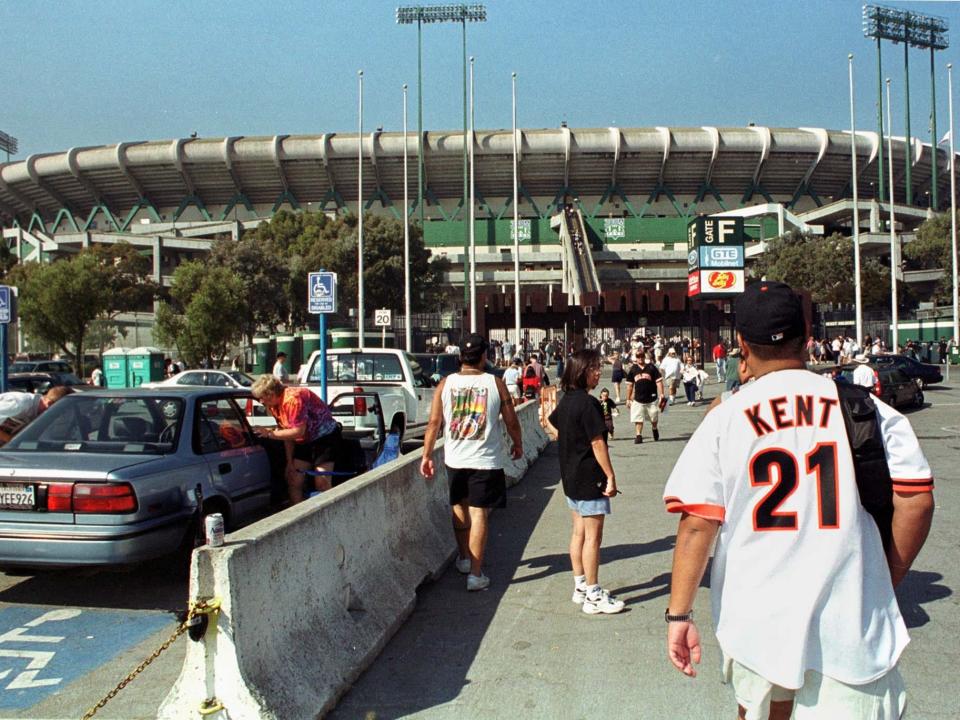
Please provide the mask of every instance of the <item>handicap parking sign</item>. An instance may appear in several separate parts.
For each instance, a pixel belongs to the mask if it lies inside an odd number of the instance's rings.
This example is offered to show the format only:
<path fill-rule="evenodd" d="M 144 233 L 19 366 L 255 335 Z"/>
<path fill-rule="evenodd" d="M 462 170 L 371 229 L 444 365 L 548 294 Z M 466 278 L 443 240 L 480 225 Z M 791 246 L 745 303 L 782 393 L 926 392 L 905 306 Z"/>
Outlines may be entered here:
<path fill-rule="evenodd" d="M 336 313 L 336 273 L 330 272 L 313 272 L 309 274 L 308 287 L 308 311 L 312 314 Z"/>
<path fill-rule="evenodd" d="M 10 323 L 12 319 L 11 304 L 11 296 L 10 287 L 0 285 L 0 323 L 6 324 Z"/>

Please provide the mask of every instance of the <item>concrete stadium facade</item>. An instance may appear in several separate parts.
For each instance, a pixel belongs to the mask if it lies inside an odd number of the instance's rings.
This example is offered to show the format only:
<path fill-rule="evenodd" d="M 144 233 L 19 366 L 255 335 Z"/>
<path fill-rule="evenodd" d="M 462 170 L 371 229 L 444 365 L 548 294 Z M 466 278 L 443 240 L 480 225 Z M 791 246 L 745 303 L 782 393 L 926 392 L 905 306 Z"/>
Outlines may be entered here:
<path fill-rule="evenodd" d="M 527 129 L 517 130 L 519 192 L 521 289 L 524 323 L 534 327 L 563 327 L 565 318 L 584 323 L 581 309 L 569 307 L 561 287 L 561 246 L 549 219 L 565 202 L 577 205 L 583 212 L 602 289 L 596 323 L 610 327 L 634 326 L 640 313 L 657 327 L 684 325 L 687 311 L 685 234 L 687 221 L 700 213 L 747 215 L 748 231 L 757 244 L 794 226 L 815 232 L 850 232 L 852 221 L 851 133 L 817 128 L 752 127 Z M 403 133 L 377 131 L 367 134 L 278 135 L 270 137 L 185 138 L 68 149 L 0 165 L 0 215 L 5 220 L 4 238 L 23 261 L 40 260 L 93 243 L 126 241 L 152 249 L 155 279 L 166 283 L 179 261 L 204 253 L 213 237 L 229 232 L 235 237 L 282 209 L 344 213 L 357 211 L 359 155 L 363 154 L 363 211 L 403 217 L 404 177 Z M 510 129 L 474 132 L 478 293 L 485 329 L 512 327 L 513 242 L 512 238 L 513 140 Z M 429 248 L 453 261 L 448 281 L 462 287 L 466 225 L 463 192 L 463 132 L 424 132 L 424 238 Z M 912 200 L 906 203 L 905 139 L 892 139 L 897 229 L 907 235 L 935 209 L 929 207 L 934 181 L 941 206 L 949 206 L 949 153 L 938 149 L 938 177 L 931 177 L 933 147 L 914 138 L 911 143 Z M 864 246 L 883 253 L 884 221 L 889 208 L 886 185 L 891 158 L 876 132 L 858 132 L 855 139 Z M 417 134 L 408 134 L 410 216 L 417 219 Z"/>

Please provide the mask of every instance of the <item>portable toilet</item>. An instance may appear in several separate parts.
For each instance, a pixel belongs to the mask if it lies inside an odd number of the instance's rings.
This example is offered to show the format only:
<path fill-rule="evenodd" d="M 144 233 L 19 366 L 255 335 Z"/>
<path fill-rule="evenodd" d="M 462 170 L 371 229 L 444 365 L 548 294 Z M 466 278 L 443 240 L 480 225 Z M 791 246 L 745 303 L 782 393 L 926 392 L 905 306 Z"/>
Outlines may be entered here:
<path fill-rule="evenodd" d="M 289 372 L 296 373 L 296 369 L 293 365 L 298 357 L 294 335 L 291 334 L 277 335 L 276 342 L 275 353 L 272 359 L 270 368 L 266 372 L 272 371 L 272 362 L 276 362 L 276 355 L 282 352 L 286 353 L 287 359 L 286 367 Z"/>
<path fill-rule="evenodd" d="M 138 387 L 147 382 L 162 380 L 164 376 L 164 355 L 162 351 L 153 347 L 139 347 L 130 351 L 127 357 L 128 363 L 129 387 Z"/>
<path fill-rule="evenodd" d="M 128 362 L 129 350 L 125 348 L 111 348 L 103 353 L 103 371 L 105 378 L 105 383 L 107 388 L 124 388 L 128 387 Z"/>
<path fill-rule="evenodd" d="M 267 373 L 271 370 L 269 364 L 272 360 L 275 344 L 274 338 L 270 337 L 254 337 L 253 342 L 255 357 L 254 364 L 252 369 L 254 374 L 258 375 Z"/>
<path fill-rule="evenodd" d="M 320 350 L 320 334 L 317 332 L 305 332 L 302 336 L 302 352 L 301 363 L 307 363 L 312 353 Z"/>

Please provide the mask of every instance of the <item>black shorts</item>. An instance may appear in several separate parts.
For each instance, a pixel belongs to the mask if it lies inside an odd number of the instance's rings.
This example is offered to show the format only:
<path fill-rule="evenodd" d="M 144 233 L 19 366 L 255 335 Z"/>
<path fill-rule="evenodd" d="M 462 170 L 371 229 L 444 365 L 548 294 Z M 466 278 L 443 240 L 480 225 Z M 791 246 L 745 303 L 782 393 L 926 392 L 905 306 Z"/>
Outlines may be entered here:
<path fill-rule="evenodd" d="M 614 369 L 612 373 L 612 383 L 617 384 L 623 381 L 625 376 L 622 370 Z"/>
<path fill-rule="evenodd" d="M 506 506 L 506 496 L 505 475 L 503 469 L 455 469 L 448 466 L 447 471 L 450 487 L 450 504 L 455 505 L 466 501 L 469 506 L 483 508 L 502 508 Z"/>
<path fill-rule="evenodd" d="M 338 424 L 335 430 L 310 442 L 294 443 L 294 459 L 306 462 L 315 467 L 321 464 L 333 462 L 342 439 L 341 426 Z"/>

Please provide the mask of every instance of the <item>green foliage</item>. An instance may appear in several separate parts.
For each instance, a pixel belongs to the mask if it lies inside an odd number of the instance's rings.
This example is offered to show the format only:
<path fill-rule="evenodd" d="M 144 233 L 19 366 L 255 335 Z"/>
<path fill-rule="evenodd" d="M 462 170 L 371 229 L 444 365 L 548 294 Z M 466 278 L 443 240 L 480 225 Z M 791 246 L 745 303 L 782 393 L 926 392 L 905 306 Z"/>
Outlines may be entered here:
<path fill-rule="evenodd" d="M 174 274 L 170 294 L 170 300 L 160 303 L 156 316 L 156 334 L 161 343 L 177 347 L 180 355 L 193 365 L 200 365 L 203 360 L 210 359 L 217 365 L 222 364 L 231 345 L 241 338 L 248 313 L 246 305 L 246 289 L 242 280 L 227 267 L 210 265 L 196 260 L 180 264 Z"/>
<path fill-rule="evenodd" d="M 951 247 L 951 222 L 949 213 L 944 213 L 927 220 L 918 228 L 915 241 L 904 244 L 903 255 L 906 270 L 916 270 L 944 269 L 945 273 L 938 282 L 933 292 L 933 299 L 940 304 L 951 304 L 952 285 L 950 253 Z"/>
<path fill-rule="evenodd" d="M 752 276 L 785 282 L 794 288 L 808 291 L 814 303 L 855 303 L 853 243 L 851 239 L 835 234 L 825 238 L 795 231 L 767 242 L 767 249 L 753 264 L 750 270 Z M 889 270 L 876 259 L 861 255 L 861 289 L 864 309 L 882 308 L 890 295 Z"/>
<path fill-rule="evenodd" d="M 9 272 L 8 281 L 19 289 L 19 313 L 26 333 L 31 337 L 59 348 L 66 354 L 83 357 L 84 339 L 90 329 L 95 327 L 102 332 L 104 324 L 117 326 L 113 319 L 120 312 L 139 310 L 154 296 L 157 287 L 145 276 L 149 269 L 149 260 L 138 255 L 129 244 L 120 244 L 86 249 L 69 258 L 60 259 L 48 264 L 32 263 L 16 266 Z"/>

